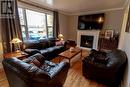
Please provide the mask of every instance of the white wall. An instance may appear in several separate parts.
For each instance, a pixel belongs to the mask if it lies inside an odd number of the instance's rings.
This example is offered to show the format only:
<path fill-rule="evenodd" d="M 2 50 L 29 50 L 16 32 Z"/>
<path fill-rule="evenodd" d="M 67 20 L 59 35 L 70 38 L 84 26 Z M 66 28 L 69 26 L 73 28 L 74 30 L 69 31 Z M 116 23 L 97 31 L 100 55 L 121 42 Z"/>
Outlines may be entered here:
<path fill-rule="evenodd" d="M 59 29 L 61 34 L 63 34 L 64 38 L 64 40 L 67 40 L 68 38 L 68 31 L 69 33 L 68 24 L 69 26 L 68 19 L 68 15 L 67 15 L 60 13 L 59 14 Z"/>
<path fill-rule="evenodd" d="M 77 34 L 78 20 L 78 16 L 74 16 L 76 15 L 72 16 L 70 14 L 69 18 L 68 23 L 69 21 L 69 26 L 68 39 L 71 39 L 77 41 Z"/>
<path fill-rule="evenodd" d="M 130 42 L 130 33 L 126 32 L 125 31 L 127 22 L 129 7 L 128 6 L 123 10 L 125 11 L 124 16 L 122 27 L 120 39 L 118 48 L 124 50 L 126 52 L 128 59 L 128 64 L 125 71 L 124 79 L 122 83 L 122 86 L 120 87 L 129 87 L 130 81 L 130 44 L 129 46 Z"/>
<path fill-rule="evenodd" d="M 124 81 L 126 85 L 126 87 L 130 87 L 128 86 L 130 83 L 130 33 L 126 33 L 125 38 L 125 45 L 124 43 L 125 47 L 124 48 L 128 58 L 128 64 L 125 76 L 125 80 Z"/>
<path fill-rule="evenodd" d="M 122 22 L 123 20 L 124 10 L 111 10 L 113 11 L 109 11 L 105 12 L 105 21 L 103 29 L 112 29 L 116 32 L 120 32 L 121 30 Z"/>

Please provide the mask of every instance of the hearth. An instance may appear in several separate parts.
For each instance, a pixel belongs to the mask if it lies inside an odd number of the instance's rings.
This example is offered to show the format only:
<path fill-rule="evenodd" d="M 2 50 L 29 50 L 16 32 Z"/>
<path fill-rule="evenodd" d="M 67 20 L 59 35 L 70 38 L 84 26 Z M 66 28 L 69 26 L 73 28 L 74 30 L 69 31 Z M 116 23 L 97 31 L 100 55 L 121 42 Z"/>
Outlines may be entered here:
<path fill-rule="evenodd" d="M 86 35 L 81 35 L 81 39 L 80 44 L 81 47 L 93 48 L 93 44 L 94 36 Z"/>

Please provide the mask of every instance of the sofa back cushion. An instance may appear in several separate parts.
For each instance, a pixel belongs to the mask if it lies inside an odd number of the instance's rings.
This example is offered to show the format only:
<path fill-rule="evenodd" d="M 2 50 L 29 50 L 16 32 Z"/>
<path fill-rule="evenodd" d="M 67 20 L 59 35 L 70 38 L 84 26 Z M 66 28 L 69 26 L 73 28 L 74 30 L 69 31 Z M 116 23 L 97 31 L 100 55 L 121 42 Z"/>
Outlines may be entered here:
<path fill-rule="evenodd" d="M 24 45 L 25 47 L 23 48 L 28 49 L 41 49 L 42 46 L 41 45 L 39 41 L 29 40 L 25 41 L 24 40 Z"/>
<path fill-rule="evenodd" d="M 108 53 L 107 57 L 109 58 L 109 63 L 106 65 L 110 67 L 111 66 L 116 67 L 114 66 L 119 67 L 127 61 L 127 57 L 125 52 L 117 49 L 115 50 L 111 51 L 113 52 Z"/>
<path fill-rule="evenodd" d="M 39 41 L 42 46 L 42 50 L 43 49 L 55 46 L 55 42 L 56 42 L 55 38 L 50 38 L 52 39 L 40 39 Z"/>
<path fill-rule="evenodd" d="M 48 40 L 49 39 L 42 39 L 38 41 L 40 42 L 40 44 L 42 47 L 42 49 L 45 49 L 49 47 Z"/>

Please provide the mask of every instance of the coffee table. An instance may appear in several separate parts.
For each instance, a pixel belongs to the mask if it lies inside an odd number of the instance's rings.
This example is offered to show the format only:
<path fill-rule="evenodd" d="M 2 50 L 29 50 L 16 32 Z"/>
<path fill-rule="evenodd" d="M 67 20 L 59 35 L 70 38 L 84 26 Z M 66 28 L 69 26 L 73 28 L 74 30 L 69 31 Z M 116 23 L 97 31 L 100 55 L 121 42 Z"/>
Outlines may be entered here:
<path fill-rule="evenodd" d="M 76 47 L 75 46 L 74 51 L 70 51 L 70 49 L 67 50 L 59 54 L 59 60 L 60 62 L 60 57 L 62 57 L 69 60 L 69 64 L 70 63 L 72 58 L 74 58 L 74 56 L 78 55 L 80 52 L 80 58 L 82 58 L 82 49 L 78 47 Z"/>

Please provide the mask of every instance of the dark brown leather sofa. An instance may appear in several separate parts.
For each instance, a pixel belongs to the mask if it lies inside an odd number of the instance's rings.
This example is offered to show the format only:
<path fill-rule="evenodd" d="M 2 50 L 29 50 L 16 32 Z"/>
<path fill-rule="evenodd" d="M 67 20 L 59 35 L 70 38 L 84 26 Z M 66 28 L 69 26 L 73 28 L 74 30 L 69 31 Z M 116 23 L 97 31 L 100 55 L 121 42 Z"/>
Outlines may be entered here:
<path fill-rule="evenodd" d="M 34 40 L 32 41 L 25 41 L 24 44 L 25 48 L 24 46 L 24 52 L 28 53 L 30 57 L 32 55 L 33 55 L 37 53 L 41 53 L 46 59 L 46 60 L 50 60 L 54 58 L 60 53 L 70 48 L 71 47 L 72 47 L 76 46 L 76 42 L 72 40 L 68 40 L 63 43 L 60 45 L 56 45 L 56 41 L 58 41 L 54 38 L 50 38 L 52 39 L 43 39 L 35 41 Z"/>
<path fill-rule="evenodd" d="M 85 77 L 90 79 L 95 80 L 102 83 L 107 85 L 109 87 L 119 87 L 120 83 L 122 79 L 126 64 L 127 64 L 127 57 L 125 53 L 125 52 L 115 49 L 117 50 L 114 50 L 105 54 L 104 52 L 102 52 L 100 53 L 104 55 L 99 57 L 103 57 L 105 55 L 107 56 L 105 58 L 107 59 L 95 59 L 96 55 L 98 57 L 100 56 L 96 54 L 98 54 L 101 52 L 97 52 L 95 53 L 91 52 L 89 56 L 85 57 L 83 61 L 83 76 L 85 76 Z"/>
<path fill-rule="evenodd" d="M 41 54 L 38 53 L 24 60 L 20 60 L 16 58 L 12 58 L 4 59 L 2 63 L 3 63 L 3 66 L 9 83 L 10 87 L 62 87 L 66 79 L 68 70 L 70 66 L 69 64 L 65 62 L 61 62 L 57 64 L 51 62 L 46 60 L 45 59 Z M 39 61 L 41 65 L 42 66 L 32 65 L 36 63 L 30 63 L 30 61 L 35 60 L 35 59 Z"/>
<path fill-rule="evenodd" d="M 29 40 L 24 42 L 24 52 L 28 53 L 30 57 L 32 55 L 33 55 L 37 53 L 41 53 L 46 59 L 46 60 L 50 60 L 57 56 L 57 55 L 65 50 L 64 47 L 64 45 L 60 45 L 56 46 L 56 41 L 58 41 L 54 38 L 50 38 L 52 39 L 43 39 L 35 41 L 33 40 L 34 41 Z"/>

